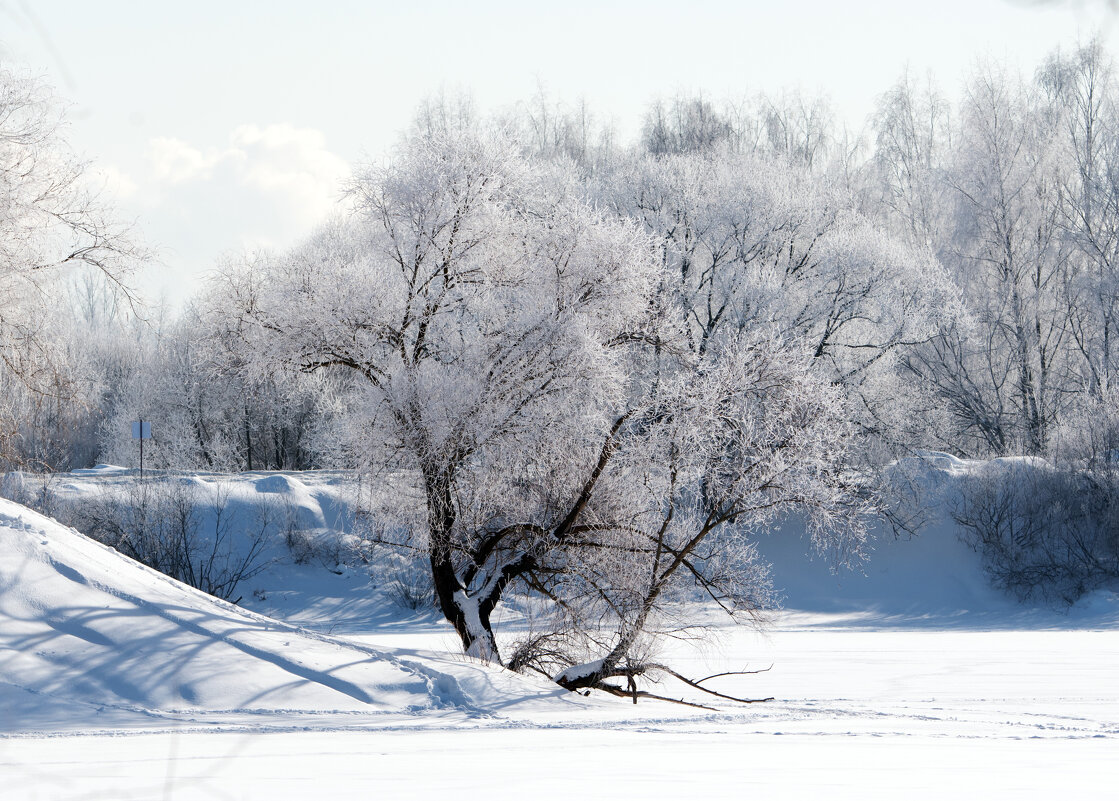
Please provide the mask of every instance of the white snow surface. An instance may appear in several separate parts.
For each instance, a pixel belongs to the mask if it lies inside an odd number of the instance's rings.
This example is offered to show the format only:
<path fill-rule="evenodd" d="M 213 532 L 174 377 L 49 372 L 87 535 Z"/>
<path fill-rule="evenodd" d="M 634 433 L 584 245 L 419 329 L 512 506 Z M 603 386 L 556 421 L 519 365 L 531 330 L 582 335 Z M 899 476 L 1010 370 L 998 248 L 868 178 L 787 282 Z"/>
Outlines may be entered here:
<path fill-rule="evenodd" d="M 510 702 L 506 688 L 519 700 L 536 694 L 551 697 L 561 707 L 576 701 L 548 683 L 529 681 L 477 663 L 456 663 L 452 672 L 396 651 L 332 637 L 259 615 L 196 591 L 15 503 L 0 500 L 0 697 L 4 734 L 77 732 L 219 726 L 277 728 L 297 726 L 309 714 L 334 723 L 409 726 L 432 720 L 463 720 L 486 715 L 488 704 Z M 459 683 L 460 678 L 490 691 L 469 692 Z"/>
<path fill-rule="evenodd" d="M 366 574 L 332 565 L 278 562 L 243 588 L 243 609 L 194 591 L 15 503 L 0 500 L 0 766 L 5 798 L 427 798 L 439 793 L 531 793 L 538 798 L 807 798 L 942 798 L 946 795 L 996 798 L 1107 797 L 1119 784 L 1119 603 L 1113 593 L 1099 592 L 1067 612 L 1023 607 L 988 588 L 977 560 L 942 519 L 914 539 L 881 534 L 863 571 L 833 574 L 822 560 L 806 558 L 807 545 L 792 522 L 761 542 L 787 603 L 765 631 L 729 626 L 710 609 L 698 610 L 710 627 L 704 641 L 671 641 L 660 658 L 690 677 L 745 669 L 765 672 L 715 678 L 710 685 L 728 695 L 775 700 L 746 705 L 724 701 L 666 681 L 652 690 L 713 708 L 574 695 L 542 679 L 509 674 L 459 654 L 452 630 L 435 615 L 394 608 Z M 338 520 L 337 474 L 254 474 L 223 478 L 231 497 L 273 492 L 293 502 L 307 530 L 328 531 Z M 72 494 L 128 478 L 127 472 L 103 467 L 61 480 Z M 947 477 L 970 466 L 946 462 L 937 468 Z M 516 631 L 520 620 L 509 611 L 503 628 Z"/>

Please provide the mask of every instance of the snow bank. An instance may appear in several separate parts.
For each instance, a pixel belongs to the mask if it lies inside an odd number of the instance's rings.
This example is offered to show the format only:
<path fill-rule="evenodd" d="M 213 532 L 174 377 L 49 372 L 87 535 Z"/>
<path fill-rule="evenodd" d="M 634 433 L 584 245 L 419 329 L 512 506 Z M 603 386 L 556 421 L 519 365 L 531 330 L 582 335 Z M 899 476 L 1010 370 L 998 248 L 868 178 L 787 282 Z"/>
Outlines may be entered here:
<path fill-rule="evenodd" d="M 167 726 L 169 721 L 205 721 L 208 714 L 246 713 L 258 724 L 262 715 L 298 716 L 304 712 L 370 716 L 475 715 L 490 700 L 508 701 L 507 693 L 466 693 L 452 673 L 397 654 L 308 632 L 214 599 L 172 580 L 11 501 L 0 501 L 0 710 L 0 732 L 92 730 L 123 726 Z M 472 675 L 489 669 L 473 664 L 459 672 Z"/>
<path fill-rule="evenodd" d="M 962 460 L 948 454 L 931 452 L 893 465 L 895 477 L 920 505 L 925 524 L 914 534 L 897 534 L 884 522 L 873 526 L 868 558 L 858 569 L 834 571 L 824 558 L 815 554 L 802 525 L 793 519 L 759 540 L 760 555 L 773 565 L 773 578 L 788 610 L 842 615 L 846 624 L 861 618 L 867 624 L 947 626 L 1020 626 L 1119 625 L 1119 599 L 1114 592 L 1099 592 L 1084 598 L 1069 610 L 1059 611 L 1039 606 L 1025 606 L 992 586 L 978 555 L 960 539 L 951 511 L 961 479 L 983 472 L 1028 469 L 1048 469 L 1046 462 L 1023 457 L 988 460 Z"/>

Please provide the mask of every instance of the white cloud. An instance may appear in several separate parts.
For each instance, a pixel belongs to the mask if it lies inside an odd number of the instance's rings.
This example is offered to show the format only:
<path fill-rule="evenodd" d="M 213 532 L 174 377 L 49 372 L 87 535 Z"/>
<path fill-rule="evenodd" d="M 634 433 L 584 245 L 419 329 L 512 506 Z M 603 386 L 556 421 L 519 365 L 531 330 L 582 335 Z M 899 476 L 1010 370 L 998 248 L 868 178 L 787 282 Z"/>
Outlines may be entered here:
<path fill-rule="evenodd" d="M 213 168 L 223 157 L 223 153 L 212 151 L 205 153 L 178 139 L 169 137 L 158 137 L 150 140 L 146 154 L 146 158 L 151 167 L 152 175 L 157 182 L 175 184 L 201 179 L 209 179 Z"/>
<path fill-rule="evenodd" d="M 339 193 L 339 185 L 350 169 L 346 162 L 327 149 L 325 137 L 319 130 L 295 127 L 285 123 L 270 125 L 263 128 L 253 125 L 242 125 L 235 129 L 230 138 L 233 153 L 238 155 L 238 177 L 244 184 L 272 194 L 308 219 L 321 220 L 335 207 Z"/>
<path fill-rule="evenodd" d="M 151 139 L 145 155 L 149 170 L 147 178 L 160 203 L 175 194 L 178 187 L 208 183 L 221 193 L 213 199 L 218 205 L 237 202 L 230 211 L 236 213 L 247 193 L 255 204 L 271 207 L 277 216 L 276 231 L 289 232 L 293 226 L 306 229 L 318 223 L 335 208 L 339 195 L 339 187 L 349 168 L 345 161 L 329 150 L 322 131 L 281 123 L 264 126 L 245 124 L 233 129 L 224 147 L 200 148 L 176 138 L 160 137 Z"/>
<path fill-rule="evenodd" d="M 126 216 L 138 215 L 142 235 L 158 250 L 166 268 L 158 271 L 153 285 L 181 298 L 192 292 L 198 276 L 214 268 L 221 253 L 245 249 L 289 247 L 307 235 L 338 207 L 341 183 L 349 171 L 349 164 L 330 150 L 322 131 L 283 123 L 267 125 L 243 124 L 233 129 L 223 143 L 198 143 L 172 137 L 150 138 L 142 162 L 135 165 L 131 174 L 110 166 L 99 171 L 106 187 L 114 191 Z"/>
<path fill-rule="evenodd" d="M 113 165 L 93 165 L 88 174 L 90 183 L 94 190 L 107 192 L 109 196 L 118 200 L 127 200 L 135 196 L 139 188 L 137 184 L 127 173 Z"/>

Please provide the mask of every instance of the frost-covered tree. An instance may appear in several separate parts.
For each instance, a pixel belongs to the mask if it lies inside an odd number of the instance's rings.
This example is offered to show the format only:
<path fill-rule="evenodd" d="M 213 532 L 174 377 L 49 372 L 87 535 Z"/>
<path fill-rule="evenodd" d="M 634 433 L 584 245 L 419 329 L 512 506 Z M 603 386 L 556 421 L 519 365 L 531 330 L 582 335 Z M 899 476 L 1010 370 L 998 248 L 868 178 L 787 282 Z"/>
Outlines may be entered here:
<path fill-rule="evenodd" d="M 872 120 L 874 151 L 870 166 L 871 202 L 869 212 L 884 221 L 890 229 L 913 245 L 933 249 L 944 246 L 950 220 L 948 198 L 949 188 L 943 174 L 952 148 L 951 104 L 937 90 L 930 76 L 920 83 L 906 71 L 897 83 L 880 97 Z"/>
<path fill-rule="evenodd" d="M 320 418 L 319 404 L 336 390 L 328 377 L 299 376 L 294 379 L 247 371 L 246 356 L 235 347 L 236 339 L 229 336 L 226 311 L 220 298 L 212 295 L 199 298 L 176 315 L 152 314 L 147 321 L 134 321 L 122 331 L 127 357 L 101 404 L 100 459 L 117 464 L 134 465 L 139 453 L 129 435 L 131 420 L 151 420 L 153 438 L 145 445 L 146 466 L 158 469 L 253 470 L 304 469 L 318 465 L 312 439 Z"/>
<path fill-rule="evenodd" d="M 427 554 L 438 606 L 456 630 L 467 653 L 516 667 L 536 667 L 574 689 L 644 672 L 642 636 L 657 631 L 665 603 L 687 587 L 697 587 L 735 615 L 751 615 L 767 600 L 764 574 L 746 534 L 780 512 L 802 507 L 821 545 L 848 554 L 858 550 L 861 531 L 842 467 L 849 436 L 840 395 L 779 337 L 759 331 L 724 337 L 702 355 L 688 345 L 674 297 L 665 295 L 666 271 L 640 224 L 595 210 L 563 169 L 530 165 L 500 138 L 454 132 L 412 137 L 388 166 L 360 170 L 351 185 L 354 215 L 328 227 L 292 253 L 249 265 L 229 281 L 231 330 L 263 364 L 306 371 L 345 370 L 360 379 L 361 436 L 369 465 L 389 464 L 399 513 L 381 524 Z M 493 632 L 492 612 L 513 588 L 543 597 L 552 623 L 504 660 Z"/>
<path fill-rule="evenodd" d="M 783 93 L 775 97 L 762 97 L 759 101 L 760 116 L 769 153 L 789 163 L 811 170 L 823 167 L 827 156 L 836 139 L 833 127 L 833 114 L 829 100 L 822 95 L 808 96 L 798 91 Z"/>
<path fill-rule="evenodd" d="M 1069 53 L 1055 52 L 1039 70 L 1038 83 L 1052 105 L 1052 118 L 1058 133 L 1054 144 L 1060 160 L 1061 226 L 1082 263 L 1068 282 L 1071 340 L 1080 359 L 1083 389 L 1097 397 L 1109 393 L 1117 369 L 1116 338 L 1119 327 L 1119 104 L 1119 90 L 1112 63 L 1099 41 L 1094 41 Z"/>
<path fill-rule="evenodd" d="M 833 128 L 833 116 L 829 101 L 823 96 L 810 97 L 798 92 L 785 92 L 775 96 L 762 95 L 717 105 L 701 94 L 692 95 L 680 94 L 670 100 L 658 99 L 650 105 L 643 119 L 641 145 L 645 153 L 657 157 L 685 154 L 725 155 L 729 153 L 765 156 L 797 169 L 824 171 L 838 141 Z"/>
<path fill-rule="evenodd" d="M 954 221 L 949 245 L 940 248 L 968 305 L 969 325 L 954 325 L 910 361 L 913 371 L 938 389 L 958 423 L 958 440 L 972 439 L 980 450 L 1002 454 L 1013 452 L 1044 453 L 1068 388 L 1072 328 L 1070 291 L 1077 266 L 1061 225 L 1061 196 L 1054 121 L 1034 89 L 990 66 L 979 73 L 969 87 L 960 114 L 961 126 L 951 162 L 945 173 Z"/>
<path fill-rule="evenodd" d="M 943 322 L 952 317 L 956 303 L 949 277 L 927 248 L 912 246 L 883 232 L 853 208 L 855 200 L 829 180 L 791 166 L 785 159 L 725 155 L 684 155 L 639 159 L 603 178 L 601 192 L 620 213 L 641 219 L 654 240 L 667 277 L 663 290 L 673 297 L 669 313 L 677 313 L 690 348 L 701 359 L 711 347 L 754 331 L 771 330 L 806 349 L 820 375 L 842 387 L 865 432 L 882 441 L 903 442 L 909 427 L 904 418 L 910 393 L 899 387 L 896 365 L 907 350 L 936 336 Z"/>
<path fill-rule="evenodd" d="M 63 117 L 49 89 L 40 81 L 0 64 L 0 369 L 5 401 L 0 410 L 0 450 L 6 458 L 19 460 L 19 448 L 11 439 L 18 435 L 19 403 L 27 401 L 34 405 L 49 396 L 62 403 L 74 385 L 67 375 L 72 371 L 51 311 L 65 294 L 64 278 L 77 267 L 97 271 L 119 291 L 138 253 L 126 229 L 115 223 L 85 177 L 85 166 L 69 152 L 62 135 Z"/>
<path fill-rule="evenodd" d="M 100 274 L 84 270 L 57 288 L 57 302 L 39 312 L 45 341 L 57 362 L 32 385 L 11 373 L 0 374 L 6 384 L 5 396 L 10 409 L 16 409 L 17 434 L 8 444 L 7 460 L 21 468 L 65 470 L 93 465 L 99 454 L 99 427 L 121 384 L 133 344 L 125 334 L 123 299 Z"/>
<path fill-rule="evenodd" d="M 642 143 L 647 153 L 655 156 L 712 151 L 727 146 L 735 136 L 735 131 L 730 119 L 718 111 L 710 101 L 700 96 L 678 96 L 670 101 L 658 100 L 652 104 L 646 114 L 643 125 Z"/>

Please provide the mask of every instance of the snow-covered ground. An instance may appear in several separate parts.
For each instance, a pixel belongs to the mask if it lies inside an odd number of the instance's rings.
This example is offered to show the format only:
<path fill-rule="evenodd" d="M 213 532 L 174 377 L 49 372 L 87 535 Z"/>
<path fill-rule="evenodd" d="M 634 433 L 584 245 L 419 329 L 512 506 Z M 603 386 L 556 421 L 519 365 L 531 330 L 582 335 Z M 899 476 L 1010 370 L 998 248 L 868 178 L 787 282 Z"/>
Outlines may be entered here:
<path fill-rule="evenodd" d="M 744 707 L 665 683 L 658 691 L 716 707 L 710 711 L 663 703 L 572 695 L 540 680 L 508 674 L 460 656 L 448 628 L 434 616 L 395 608 L 365 574 L 312 560 L 301 566 L 281 561 L 249 582 L 237 607 L 184 587 L 17 504 L 0 500 L 0 767 L 4 798 L 404 798 L 525 792 L 541 798 L 777 798 L 1108 797 L 1119 785 L 1119 599 L 1101 592 L 1067 612 L 1022 608 L 987 588 L 975 556 L 942 524 L 911 540 L 882 536 L 864 572 L 833 575 L 821 561 L 809 561 L 792 527 L 762 543 L 788 607 L 765 632 L 729 627 L 713 614 L 707 642 L 671 642 L 663 657 L 689 675 L 768 668 L 767 672 L 726 677 L 713 683 L 723 693 L 775 700 Z M 337 474 L 246 475 L 233 478 L 191 476 L 199 485 L 226 483 L 226 497 L 247 505 L 257 495 L 284 497 L 309 530 L 336 526 L 343 497 Z M 120 472 L 104 470 L 61 478 L 55 486 L 71 494 L 130 480 Z"/>

